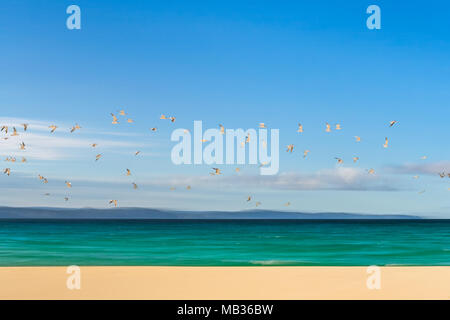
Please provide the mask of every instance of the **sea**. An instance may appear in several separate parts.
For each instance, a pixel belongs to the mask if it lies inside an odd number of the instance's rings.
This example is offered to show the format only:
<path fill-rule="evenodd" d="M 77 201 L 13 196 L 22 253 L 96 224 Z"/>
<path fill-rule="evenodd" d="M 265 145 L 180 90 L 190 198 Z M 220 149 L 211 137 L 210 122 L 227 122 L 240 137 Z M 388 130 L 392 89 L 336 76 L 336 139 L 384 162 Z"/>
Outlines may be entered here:
<path fill-rule="evenodd" d="M 367 266 L 371 265 L 386 266 L 450 266 L 450 220 L 238 220 L 49 220 L 45 219 L 31 220 L 0 220 L 0 266 L 66 266 L 70 265 L 89 266 Z"/>

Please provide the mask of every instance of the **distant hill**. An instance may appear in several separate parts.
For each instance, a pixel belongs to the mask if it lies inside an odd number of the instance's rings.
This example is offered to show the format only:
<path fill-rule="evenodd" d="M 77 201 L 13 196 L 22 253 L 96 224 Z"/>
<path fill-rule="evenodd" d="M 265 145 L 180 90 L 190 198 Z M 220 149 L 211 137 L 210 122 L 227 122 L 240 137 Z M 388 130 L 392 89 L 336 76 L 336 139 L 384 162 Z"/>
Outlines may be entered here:
<path fill-rule="evenodd" d="M 339 213 L 308 213 L 281 211 L 257 210 L 250 210 L 234 212 L 218 211 L 180 211 L 164 210 L 144 208 L 116 208 L 102 209 L 84 208 L 76 209 L 39 207 L 30 208 L 0 207 L 0 219 L 422 219 L 418 216 L 404 215 L 375 215 L 361 214 Z"/>

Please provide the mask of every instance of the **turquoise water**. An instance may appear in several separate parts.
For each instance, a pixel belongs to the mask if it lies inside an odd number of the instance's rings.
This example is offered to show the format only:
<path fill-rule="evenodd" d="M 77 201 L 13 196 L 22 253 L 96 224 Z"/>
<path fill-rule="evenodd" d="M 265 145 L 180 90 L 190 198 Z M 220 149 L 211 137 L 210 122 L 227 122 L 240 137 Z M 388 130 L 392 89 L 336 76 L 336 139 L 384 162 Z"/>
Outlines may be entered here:
<path fill-rule="evenodd" d="M 435 220 L 393 221 L 356 220 L 336 221 L 275 220 L 253 221 L 188 221 L 184 220 L 156 221 L 66 221 L 62 220 L 48 221 L 39 220 L 27 221 L 0 220 L 0 266 L 112 265 L 168 265 L 191 266 L 233 266 L 284 265 L 309 266 L 332 265 L 338 266 L 351 265 L 450 265 L 450 221 Z"/>

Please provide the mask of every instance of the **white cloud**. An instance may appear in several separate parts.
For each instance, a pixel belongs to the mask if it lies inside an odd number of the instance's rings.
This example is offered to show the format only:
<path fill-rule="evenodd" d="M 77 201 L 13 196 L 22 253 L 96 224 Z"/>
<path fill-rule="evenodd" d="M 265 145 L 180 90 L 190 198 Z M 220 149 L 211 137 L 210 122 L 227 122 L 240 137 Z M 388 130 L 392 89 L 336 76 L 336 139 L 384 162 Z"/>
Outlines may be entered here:
<path fill-rule="evenodd" d="M 31 159 L 44 160 L 59 160 L 76 157 L 83 154 L 83 150 L 88 150 L 92 143 L 97 143 L 100 149 L 133 148 L 144 146 L 135 142 L 113 139 L 98 139 L 97 135 L 91 134 L 96 137 L 90 137 L 80 136 L 80 132 L 70 133 L 68 128 L 64 129 L 59 128 L 53 133 L 51 133 L 46 122 L 23 119 L 0 118 L 0 126 L 7 125 L 9 129 L 8 135 L 3 132 L 0 135 L 0 156 L 4 157 L 8 156 L 21 157 L 23 156 Z M 11 136 L 13 126 L 17 128 L 19 136 Z M 19 145 L 23 141 L 26 146 L 26 150 L 20 150 Z M 22 123 L 26 123 L 30 126 L 27 131 L 23 130 Z"/>
<path fill-rule="evenodd" d="M 420 174 L 433 175 L 437 175 L 442 172 L 450 173 L 450 161 L 438 161 L 440 162 L 409 163 L 393 166 L 386 167 L 386 171 L 390 173 L 401 174 Z"/>
<path fill-rule="evenodd" d="M 311 174 L 294 172 L 283 173 L 273 176 L 251 175 L 238 175 L 238 174 L 218 176 L 176 176 L 159 178 L 147 183 L 152 185 L 179 186 L 194 185 L 198 187 L 204 187 L 233 188 L 246 187 L 266 189 L 293 190 L 366 190 L 391 191 L 400 189 L 387 178 L 376 175 L 369 175 L 365 170 L 357 168 L 340 167 L 338 168 L 321 170 Z"/>

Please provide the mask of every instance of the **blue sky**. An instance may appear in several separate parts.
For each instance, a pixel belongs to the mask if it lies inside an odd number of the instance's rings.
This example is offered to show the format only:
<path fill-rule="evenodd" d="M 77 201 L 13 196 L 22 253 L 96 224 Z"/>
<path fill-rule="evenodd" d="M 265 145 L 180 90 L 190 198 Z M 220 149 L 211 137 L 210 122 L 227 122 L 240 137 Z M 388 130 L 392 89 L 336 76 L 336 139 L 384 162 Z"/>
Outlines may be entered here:
<path fill-rule="evenodd" d="M 0 177 L 0 204 L 15 206 L 79 206 L 106 207 L 109 199 L 118 199 L 121 206 L 134 206 L 204 210 L 237 210 L 254 208 L 254 203 L 244 202 L 248 194 L 262 202 L 262 209 L 383 213 L 411 213 L 437 217 L 450 217 L 450 179 L 440 179 L 437 172 L 450 169 L 449 133 L 450 63 L 450 4 L 444 1 L 416 1 L 412 3 L 385 1 L 294 1 L 290 2 L 260 1 L 5 1 L 0 3 L 0 124 L 30 123 L 29 132 L 0 142 L 0 156 L 28 156 L 27 164 L 3 164 L 14 172 Z M 260 177 L 256 166 L 243 167 L 240 176 L 234 173 L 235 166 L 223 166 L 224 176 L 209 177 L 210 166 L 174 166 L 170 159 L 170 133 L 177 128 L 192 129 L 194 120 L 202 120 L 205 128 L 217 127 L 219 123 L 228 128 L 256 128 L 260 121 L 280 130 L 280 171 L 277 177 Z M 82 30 L 68 30 L 66 9 L 71 3 L 81 7 Z M 371 3 L 381 7 L 382 30 L 368 30 L 366 9 Z M 136 123 L 112 125 L 110 113 L 123 108 Z M 324 130 L 325 122 L 342 124 L 343 129 L 327 134 Z M 174 115 L 177 119 L 174 124 L 159 119 L 161 114 Z M 77 122 L 83 128 L 71 135 L 67 129 Z M 21 140 L 30 147 L 23 154 L 16 148 Z M 54 123 L 61 128 L 52 136 L 46 128 Z M 45 186 L 36 178 L 37 174 L 47 176 L 50 182 Z M 283 146 L 295 144 L 294 153 L 286 154 Z M 376 176 L 368 179 L 365 169 L 376 169 Z M 299 121 L 306 131 L 301 136 L 296 132 Z M 64 188 L 65 179 L 74 182 L 71 190 Z M 334 157 L 343 157 L 345 164 L 337 166 Z M 386 135 L 390 140 L 389 149 L 382 148 Z M 387 127 L 390 120 L 400 121 L 394 128 Z M 311 151 L 306 160 L 301 157 L 305 148 Z M 125 167 L 133 171 L 131 178 L 124 175 Z M 353 165 L 352 156 L 360 156 L 360 163 Z M 99 143 L 98 151 L 89 147 L 89 143 Z M 104 154 L 99 162 L 94 161 L 96 153 Z M 362 142 L 355 144 L 354 135 L 361 136 Z M 132 189 L 131 182 L 138 182 L 139 190 Z M 159 131 L 150 133 L 149 128 L 157 126 Z M 143 153 L 137 157 L 133 155 L 137 149 Z M 288 201 L 292 204 L 287 208 L 282 205 Z M 193 190 L 184 190 L 188 183 Z M 71 201 L 62 200 L 67 194 Z"/>

